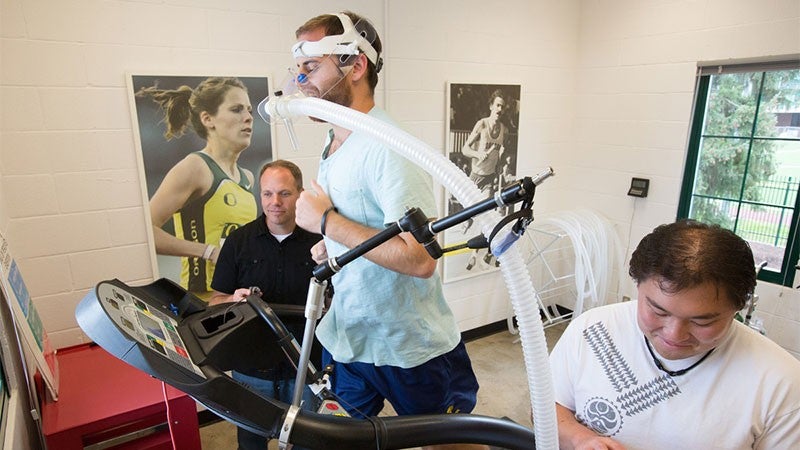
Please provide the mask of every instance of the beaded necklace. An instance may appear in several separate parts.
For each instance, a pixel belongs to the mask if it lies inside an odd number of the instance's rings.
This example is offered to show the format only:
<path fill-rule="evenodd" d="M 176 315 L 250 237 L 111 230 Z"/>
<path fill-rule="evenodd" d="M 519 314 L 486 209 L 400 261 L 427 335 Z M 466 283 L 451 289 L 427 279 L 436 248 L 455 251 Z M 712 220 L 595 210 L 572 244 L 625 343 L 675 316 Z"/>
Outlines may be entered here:
<path fill-rule="evenodd" d="M 684 369 L 673 371 L 666 369 L 661 362 L 656 356 L 649 342 L 645 335 L 644 339 L 648 350 L 655 364 L 658 369 L 673 377 L 680 376 L 688 372 L 692 369 L 696 367 L 701 363 L 713 352 L 715 348 L 713 348 L 706 353 L 703 357 L 690 366 Z"/>

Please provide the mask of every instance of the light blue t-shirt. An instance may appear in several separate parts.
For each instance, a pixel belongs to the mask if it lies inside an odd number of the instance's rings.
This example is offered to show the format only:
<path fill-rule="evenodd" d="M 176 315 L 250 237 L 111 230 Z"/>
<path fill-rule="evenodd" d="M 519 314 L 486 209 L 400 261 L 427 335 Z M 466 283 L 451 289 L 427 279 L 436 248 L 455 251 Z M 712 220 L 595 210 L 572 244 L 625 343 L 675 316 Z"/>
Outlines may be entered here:
<path fill-rule="evenodd" d="M 335 293 L 331 307 L 320 323 L 317 332 L 318 339 L 338 362 L 360 362 L 406 368 L 415 367 L 453 349 L 461 339 L 454 317 L 444 298 L 438 273 L 427 279 L 412 277 L 388 270 L 361 257 L 347 265 L 332 278 Z M 420 168 L 383 144 L 359 132 L 353 132 L 334 153 L 320 161 L 318 181 L 328 194 L 342 216 L 376 229 L 383 229 L 403 216 L 407 208 L 418 207 L 429 217 L 436 216 L 436 210 L 430 177 Z M 339 256 L 349 249 L 326 237 L 325 244 L 329 256 Z M 380 120 L 395 124 L 383 110 L 374 106 L 369 115 Z"/>

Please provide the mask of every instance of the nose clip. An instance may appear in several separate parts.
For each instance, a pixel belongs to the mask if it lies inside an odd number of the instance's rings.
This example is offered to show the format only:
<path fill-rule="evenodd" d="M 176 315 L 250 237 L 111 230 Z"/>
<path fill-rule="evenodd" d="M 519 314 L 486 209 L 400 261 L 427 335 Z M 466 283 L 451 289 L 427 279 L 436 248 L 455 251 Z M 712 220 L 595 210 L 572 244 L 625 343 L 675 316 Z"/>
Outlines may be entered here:
<path fill-rule="evenodd" d="M 308 77 L 307 74 L 303 73 L 300 73 L 296 78 L 296 82 L 301 85 L 306 83 L 308 81 Z"/>

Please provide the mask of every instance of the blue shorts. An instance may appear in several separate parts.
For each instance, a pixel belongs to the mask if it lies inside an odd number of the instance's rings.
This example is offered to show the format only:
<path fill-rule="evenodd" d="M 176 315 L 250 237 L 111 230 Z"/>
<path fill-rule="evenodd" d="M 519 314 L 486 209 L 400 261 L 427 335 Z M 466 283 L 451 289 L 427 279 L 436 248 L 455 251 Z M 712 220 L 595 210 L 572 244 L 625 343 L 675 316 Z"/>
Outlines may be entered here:
<path fill-rule="evenodd" d="M 355 418 L 364 418 L 378 415 L 384 405 L 384 400 L 388 400 L 394 408 L 398 415 L 453 413 L 470 413 L 476 405 L 476 396 L 479 386 L 471 365 L 463 340 L 452 350 L 416 367 L 405 369 L 393 366 L 376 366 L 362 362 L 346 363 L 333 362 L 334 366 L 332 378 L 333 390 L 347 411 Z M 331 363 L 332 359 L 330 353 L 323 351 L 323 365 Z"/>

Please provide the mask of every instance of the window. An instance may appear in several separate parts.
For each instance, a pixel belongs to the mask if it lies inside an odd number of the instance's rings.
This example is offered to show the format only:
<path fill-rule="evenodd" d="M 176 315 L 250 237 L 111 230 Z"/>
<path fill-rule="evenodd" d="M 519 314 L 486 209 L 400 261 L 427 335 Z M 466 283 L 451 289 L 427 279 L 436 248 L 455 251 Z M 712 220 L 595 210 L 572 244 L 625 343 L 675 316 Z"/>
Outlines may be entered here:
<path fill-rule="evenodd" d="M 788 286 L 793 283 L 799 248 L 797 236 L 800 211 L 798 192 L 800 184 L 800 106 L 800 61 L 744 66 L 744 65 L 700 68 L 685 172 L 677 218 L 690 218 L 709 223 L 715 223 L 733 231 L 750 243 L 757 264 L 767 260 L 767 266 L 759 273 L 759 279 Z"/>

